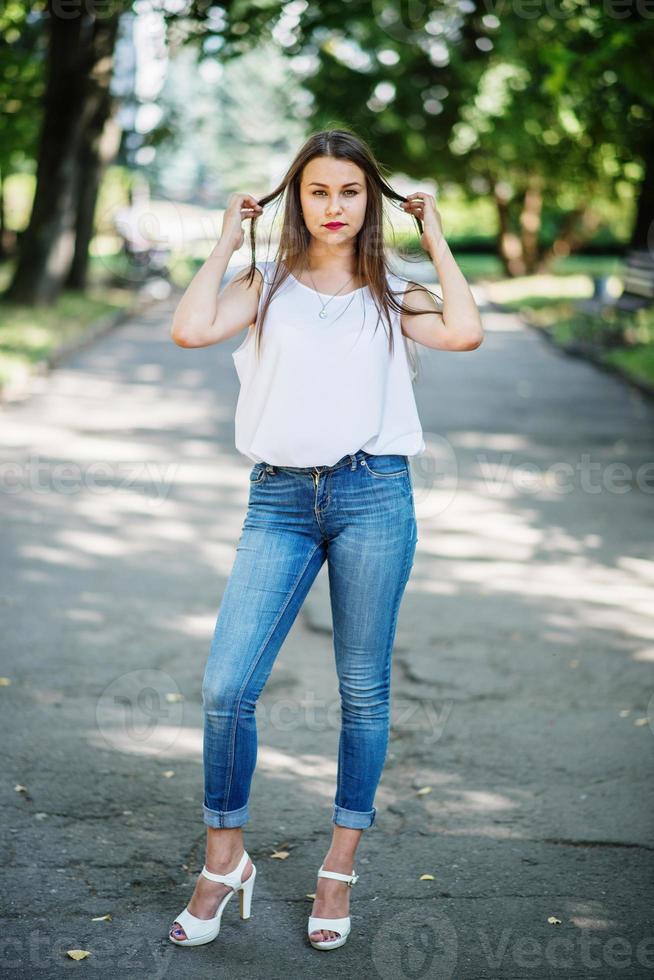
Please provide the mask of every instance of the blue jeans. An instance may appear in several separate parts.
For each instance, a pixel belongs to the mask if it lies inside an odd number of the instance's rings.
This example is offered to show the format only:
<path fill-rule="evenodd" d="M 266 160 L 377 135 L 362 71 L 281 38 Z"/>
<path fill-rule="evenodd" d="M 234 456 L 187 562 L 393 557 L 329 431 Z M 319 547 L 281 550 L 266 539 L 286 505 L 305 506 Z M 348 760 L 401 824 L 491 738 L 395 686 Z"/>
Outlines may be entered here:
<path fill-rule="evenodd" d="M 332 823 L 355 829 L 370 828 L 377 814 L 373 802 L 385 761 L 389 737 L 391 656 L 400 604 L 413 563 L 418 538 L 409 457 L 402 455 L 372 455 L 360 449 L 330 466 L 296 468 L 256 462 L 251 471 L 248 509 L 220 607 L 202 684 L 204 723 L 204 823 L 213 828 L 236 828 L 249 821 L 248 800 L 257 757 L 256 703 L 272 670 L 274 661 L 323 563 L 327 560 L 341 715 L 337 781 Z"/>

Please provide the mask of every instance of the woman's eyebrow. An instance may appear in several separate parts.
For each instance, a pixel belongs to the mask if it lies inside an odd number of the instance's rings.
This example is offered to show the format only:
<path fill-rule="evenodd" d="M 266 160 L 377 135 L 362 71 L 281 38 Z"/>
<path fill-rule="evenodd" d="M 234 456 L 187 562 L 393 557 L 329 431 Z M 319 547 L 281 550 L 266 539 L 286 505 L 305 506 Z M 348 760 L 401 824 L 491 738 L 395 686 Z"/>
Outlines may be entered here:
<path fill-rule="evenodd" d="M 342 185 L 343 187 L 354 186 L 352 185 L 361 186 L 359 181 L 352 181 Z M 313 181 L 308 184 L 308 186 L 316 185 L 323 187 L 328 187 L 329 185 L 319 182 Z"/>

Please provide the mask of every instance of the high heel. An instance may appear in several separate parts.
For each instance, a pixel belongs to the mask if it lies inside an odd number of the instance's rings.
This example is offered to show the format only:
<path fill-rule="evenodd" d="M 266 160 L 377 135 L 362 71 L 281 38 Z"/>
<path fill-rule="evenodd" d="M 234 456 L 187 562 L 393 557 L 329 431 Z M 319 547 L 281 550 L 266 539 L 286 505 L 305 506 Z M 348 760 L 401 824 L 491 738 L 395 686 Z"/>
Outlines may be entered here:
<path fill-rule="evenodd" d="M 351 929 L 351 917 L 349 916 L 338 918 L 329 918 L 310 916 L 308 922 L 308 933 L 309 941 L 315 949 L 332 949 L 344 945 Z M 354 869 L 350 875 L 324 870 L 322 864 L 317 876 L 331 878 L 347 882 L 348 886 L 352 887 L 358 879 Z M 310 937 L 312 933 L 319 930 L 327 930 L 341 933 L 336 939 L 315 941 Z"/>
<path fill-rule="evenodd" d="M 231 897 L 238 891 L 240 904 L 240 916 L 244 921 L 250 918 L 252 897 L 256 873 L 256 868 L 253 863 L 251 876 L 242 882 L 242 874 L 250 857 L 245 849 L 236 869 L 224 875 L 212 873 L 204 865 L 201 874 L 210 880 L 225 884 L 232 889 L 222 899 L 214 917 L 210 919 L 201 919 L 190 913 L 187 906 L 174 921 L 182 927 L 186 935 L 187 939 L 176 939 L 169 933 L 168 937 L 174 944 L 182 946 L 195 946 L 210 942 L 218 936 L 223 911 Z"/>

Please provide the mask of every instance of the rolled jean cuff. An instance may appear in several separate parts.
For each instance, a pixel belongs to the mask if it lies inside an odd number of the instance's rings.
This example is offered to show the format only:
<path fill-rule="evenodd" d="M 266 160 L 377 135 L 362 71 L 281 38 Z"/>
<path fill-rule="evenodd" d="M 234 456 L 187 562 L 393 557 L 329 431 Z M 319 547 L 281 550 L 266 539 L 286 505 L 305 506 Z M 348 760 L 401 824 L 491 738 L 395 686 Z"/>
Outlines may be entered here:
<path fill-rule="evenodd" d="M 349 810 L 334 804 L 332 820 L 334 824 L 352 829 L 365 829 L 370 827 L 374 823 L 377 811 L 374 806 L 371 811 L 357 811 Z"/>
<path fill-rule="evenodd" d="M 213 828 L 231 828 L 243 826 L 249 819 L 248 803 L 240 809 L 229 811 L 218 811 L 210 809 L 203 802 L 203 818 L 206 825 Z"/>

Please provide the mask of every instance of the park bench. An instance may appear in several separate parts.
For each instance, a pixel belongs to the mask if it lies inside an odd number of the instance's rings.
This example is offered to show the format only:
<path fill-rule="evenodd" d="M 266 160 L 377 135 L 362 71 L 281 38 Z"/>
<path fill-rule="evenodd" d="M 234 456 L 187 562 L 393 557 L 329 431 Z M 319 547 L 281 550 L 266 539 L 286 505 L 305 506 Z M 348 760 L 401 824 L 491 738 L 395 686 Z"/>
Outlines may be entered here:
<path fill-rule="evenodd" d="M 599 313 L 608 307 L 629 313 L 654 304 L 654 258 L 648 250 L 631 250 L 627 255 L 622 275 L 623 291 L 617 298 L 608 293 L 608 277 L 595 277 L 593 297 L 580 303 L 581 310 L 590 313 Z"/>
<path fill-rule="evenodd" d="M 147 240 L 135 229 L 126 224 L 116 222 L 115 227 L 121 242 L 121 250 L 128 260 L 130 267 L 139 278 L 146 278 L 154 276 L 168 277 L 168 264 L 170 257 L 170 248 L 155 241 Z"/>

